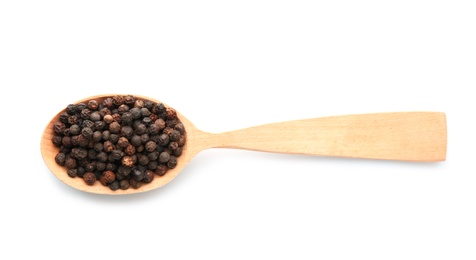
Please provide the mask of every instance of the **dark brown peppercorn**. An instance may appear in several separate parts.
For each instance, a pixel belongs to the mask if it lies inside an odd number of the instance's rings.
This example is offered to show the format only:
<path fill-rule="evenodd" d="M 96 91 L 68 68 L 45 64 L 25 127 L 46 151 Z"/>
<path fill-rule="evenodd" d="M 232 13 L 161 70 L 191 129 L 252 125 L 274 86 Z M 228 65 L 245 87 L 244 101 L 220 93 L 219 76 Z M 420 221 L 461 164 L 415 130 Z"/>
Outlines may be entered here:
<path fill-rule="evenodd" d="M 68 104 L 66 108 L 66 113 L 71 114 L 69 115 L 74 115 L 76 111 L 76 105 L 74 104 Z"/>
<path fill-rule="evenodd" d="M 119 184 L 120 184 L 120 189 L 125 190 L 127 190 L 130 186 L 129 180 L 123 179 L 125 180 L 121 180 Z"/>
<path fill-rule="evenodd" d="M 147 183 L 151 183 L 154 178 L 154 172 L 150 170 L 146 170 L 144 174 L 144 176 L 142 180 L 142 182 Z"/>
<path fill-rule="evenodd" d="M 81 134 L 82 135 L 86 138 L 89 139 L 91 139 L 93 135 L 93 130 L 91 128 L 87 127 L 86 127 L 82 129 Z"/>
<path fill-rule="evenodd" d="M 72 137 L 66 136 L 62 138 L 62 145 L 65 147 L 70 147 L 72 146 L 72 142 L 71 138 Z"/>
<path fill-rule="evenodd" d="M 111 141 L 107 140 L 109 141 L 105 141 L 103 145 L 104 146 L 103 150 L 104 148 L 104 151 L 109 153 L 116 149 L 114 144 Z"/>
<path fill-rule="evenodd" d="M 75 115 L 72 115 L 68 117 L 67 122 L 67 123 L 72 125 L 73 124 L 77 124 L 79 121 L 79 117 Z"/>
<path fill-rule="evenodd" d="M 107 184 L 111 183 L 115 180 L 115 176 L 114 172 L 110 171 L 106 171 L 104 172 L 103 172 L 102 176 Z"/>
<path fill-rule="evenodd" d="M 118 181 L 114 181 L 107 186 L 113 191 L 117 190 L 118 188 L 119 190 L 120 185 Z"/>
<path fill-rule="evenodd" d="M 156 150 L 157 144 L 153 141 L 148 141 L 145 145 L 145 150 L 148 152 L 152 152 Z"/>
<path fill-rule="evenodd" d="M 127 138 L 131 138 L 133 136 L 134 132 L 133 128 L 130 126 L 123 126 L 121 129 L 121 135 Z"/>
<path fill-rule="evenodd" d="M 119 133 L 121 129 L 121 127 L 119 123 L 117 122 L 112 122 L 109 126 L 109 131 L 112 133 Z"/>
<path fill-rule="evenodd" d="M 63 134 L 64 130 L 66 129 L 66 125 L 64 123 L 60 122 L 56 122 L 53 127 L 54 132 L 57 134 Z"/>
<path fill-rule="evenodd" d="M 118 146 L 121 148 L 125 148 L 130 145 L 128 140 L 127 138 L 123 136 L 124 137 L 120 137 L 117 143 L 117 147 Z"/>
<path fill-rule="evenodd" d="M 129 180 L 130 186 L 135 189 L 137 189 L 141 187 L 142 183 L 143 182 L 137 181 L 133 178 Z"/>
<path fill-rule="evenodd" d="M 88 155 L 88 151 L 86 149 L 79 147 L 74 147 L 76 148 L 72 148 L 71 152 L 71 156 L 77 159 L 81 160 L 87 157 Z"/>
<path fill-rule="evenodd" d="M 160 176 L 161 176 L 165 175 L 168 170 L 168 169 L 166 165 L 158 165 L 156 171 L 156 173 Z"/>
<path fill-rule="evenodd" d="M 86 172 L 85 174 L 84 172 L 83 178 L 87 185 L 93 185 L 96 181 L 97 180 L 96 175 L 92 172 Z"/>
<path fill-rule="evenodd" d="M 113 115 L 108 114 L 106 115 L 105 115 L 103 119 L 105 123 L 109 124 L 113 122 L 114 120 L 112 116 Z"/>
<path fill-rule="evenodd" d="M 177 115 L 175 109 L 169 107 L 165 109 L 165 112 L 166 118 L 171 119 L 176 117 Z"/>
<path fill-rule="evenodd" d="M 130 155 L 131 155 L 135 154 L 136 150 L 134 146 L 132 145 L 128 145 L 124 150 L 125 154 Z"/>
<path fill-rule="evenodd" d="M 53 136 L 53 137 L 52 141 L 54 145 L 59 147 L 60 146 L 62 145 L 62 136 L 57 135 Z"/>
<path fill-rule="evenodd" d="M 127 167 L 132 167 L 134 163 L 133 159 L 129 156 L 124 156 L 121 161 L 122 165 L 123 165 Z"/>
<path fill-rule="evenodd" d="M 73 135 L 78 135 L 81 131 L 81 127 L 79 125 L 75 124 L 73 125 L 71 125 L 69 129 L 70 129 L 70 134 Z"/>
<path fill-rule="evenodd" d="M 70 115 L 66 112 L 62 112 L 64 113 L 61 113 L 59 117 L 59 121 L 63 123 L 68 123 L 68 119 Z"/>
<path fill-rule="evenodd" d="M 81 118 L 84 119 L 89 119 L 92 112 L 92 111 L 86 108 L 86 109 L 81 110 L 80 115 Z"/>
<path fill-rule="evenodd" d="M 173 156 L 170 156 L 170 158 L 168 162 L 167 163 L 167 167 L 170 169 L 172 169 L 176 167 L 177 163 L 177 157 Z"/>
<path fill-rule="evenodd" d="M 115 106 L 119 106 L 123 104 L 124 103 L 124 99 L 123 97 L 119 95 L 116 95 L 112 97 L 112 101 Z"/>
<path fill-rule="evenodd" d="M 99 112 L 96 111 L 92 113 L 91 114 L 89 118 L 91 121 L 95 122 L 101 120 L 101 116 Z"/>
<path fill-rule="evenodd" d="M 77 171 L 79 171 L 75 168 L 76 169 L 68 169 L 67 173 L 69 177 L 73 178 L 77 177 Z"/>
<path fill-rule="evenodd" d="M 135 97 L 132 95 L 125 95 L 124 98 L 124 103 L 130 106 L 134 106 L 133 105 L 135 101 Z"/>
<path fill-rule="evenodd" d="M 94 111 L 98 109 L 99 105 L 99 103 L 95 100 L 89 100 L 87 104 L 88 109 L 89 109 Z"/>
<path fill-rule="evenodd" d="M 132 176 L 134 180 L 139 181 L 141 181 L 144 177 L 144 171 L 138 169 L 134 169 L 132 172 Z"/>
<path fill-rule="evenodd" d="M 178 140 L 179 141 L 177 141 L 180 147 L 181 147 L 185 144 L 186 140 L 186 139 L 185 135 L 181 135 Z"/>
<path fill-rule="evenodd" d="M 114 106 L 114 103 L 112 98 L 106 98 L 103 102 L 103 106 L 105 106 L 105 107 L 110 109 L 111 108 Z"/>
<path fill-rule="evenodd" d="M 180 132 L 177 130 L 173 130 L 171 134 L 170 135 L 170 140 L 172 141 L 176 141 L 178 140 L 180 136 Z"/>
<path fill-rule="evenodd" d="M 62 166 L 65 165 L 66 157 L 65 153 L 58 153 L 55 157 L 55 159 L 56 163 Z"/>
<path fill-rule="evenodd" d="M 159 162 L 164 163 L 168 162 L 170 159 L 170 154 L 166 152 L 162 152 L 161 154 L 160 152 L 159 158 Z"/>

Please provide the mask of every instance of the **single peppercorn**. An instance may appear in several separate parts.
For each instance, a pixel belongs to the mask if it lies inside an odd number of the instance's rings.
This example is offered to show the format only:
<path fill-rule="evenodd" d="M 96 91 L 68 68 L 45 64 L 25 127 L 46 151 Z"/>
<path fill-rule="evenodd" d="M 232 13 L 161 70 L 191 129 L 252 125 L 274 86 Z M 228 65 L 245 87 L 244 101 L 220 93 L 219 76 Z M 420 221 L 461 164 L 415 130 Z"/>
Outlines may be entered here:
<path fill-rule="evenodd" d="M 54 123 L 53 129 L 56 134 L 61 134 L 59 135 L 63 134 L 64 130 L 66 129 L 66 125 L 64 123 L 60 122 L 55 122 L 57 123 Z"/>
<path fill-rule="evenodd" d="M 170 159 L 170 154 L 166 152 L 161 152 L 159 156 L 159 162 L 164 163 L 168 162 Z"/>
<path fill-rule="evenodd" d="M 95 122 L 101 120 L 101 116 L 99 112 L 96 111 L 92 113 L 91 114 L 89 118 L 91 121 Z"/>
<path fill-rule="evenodd" d="M 114 120 L 112 116 L 113 115 L 107 114 L 103 117 L 104 122 L 108 124 L 112 123 Z"/>
<path fill-rule="evenodd" d="M 146 170 L 143 177 L 142 182 L 144 183 L 148 183 L 152 182 L 152 181 L 154 178 L 154 172 L 150 170 Z"/>
<path fill-rule="evenodd" d="M 86 172 L 85 174 L 84 172 L 83 178 L 87 185 L 92 185 L 96 182 L 97 178 L 95 174 L 92 172 Z"/>
<path fill-rule="evenodd" d="M 104 179 L 106 184 L 112 183 L 115 179 L 115 175 L 114 172 L 110 171 L 107 171 L 103 172 L 102 176 Z"/>
<path fill-rule="evenodd" d="M 112 122 L 109 126 L 109 131 L 112 133 L 119 133 L 121 129 L 121 127 L 119 123 L 117 122 Z"/>
<path fill-rule="evenodd" d="M 58 147 L 62 145 L 62 139 L 63 137 L 59 135 L 55 135 L 52 140 L 53 144 Z"/>
<path fill-rule="evenodd" d="M 55 157 L 55 159 L 56 163 L 62 166 L 65 165 L 66 157 L 65 153 L 58 153 Z"/>
<path fill-rule="evenodd" d="M 69 177 L 73 178 L 77 177 L 77 171 L 79 171 L 75 168 L 73 169 L 68 169 L 67 173 Z"/>
<path fill-rule="evenodd" d="M 86 127 L 82 129 L 81 134 L 82 135 L 87 139 L 88 139 L 92 138 L 93 134 L 94 133 L 92 129 L 88 127 Z"/>
<path fill-rule="evenodd" d="M 120 189 L 125 190 L 127 190 L 130 186 L 129 180 L 123 179 L 125 180 L 121 180 L 119 184 L 120 184 L 119 187 L 120 185 Z"/>
<path fill-rule="evenodd" d="M 128 156 L 124 156 L 121 161 L 122 165 L 128 167 L 132 167 L 134 164 L 134 159 L 133 161 L 132 157 Z"/>
<path fill-rule="evenodd" d="M 173 156 L 170 156 L 170 158 L 168 162 L 167 163 L 167 167 L 170 169 L 172 169 L 176 167 L 177 163 L 177 157 Z"/>
<path fill-rule="evenodd" d="M 176 117 L 177 115 L 175 109 L 169 107 L 165 109 L 165 112 L 166 118 L 171 119 Z"/>
<path fill-rule="evenodd" d="M 112 101 L 115 106 L 119 106 L 123 104 L 124 102 L 124 98 L 120 95 L 116 95 L 112 97 Z"/>
<path fill-rule="evenodd" d="M 118 188 L 119 190 L 120 185 L 118 181 L 114 181 L 107 186 L 113 191 L 117 190 Z"/>

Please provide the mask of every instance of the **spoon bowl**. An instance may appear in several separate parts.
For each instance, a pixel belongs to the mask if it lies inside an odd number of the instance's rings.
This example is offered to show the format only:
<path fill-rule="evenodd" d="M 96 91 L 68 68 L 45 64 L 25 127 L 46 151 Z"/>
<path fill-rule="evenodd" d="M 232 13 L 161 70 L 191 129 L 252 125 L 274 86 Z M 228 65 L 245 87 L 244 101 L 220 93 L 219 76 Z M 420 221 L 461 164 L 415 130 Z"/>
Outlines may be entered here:
<path fill-rule="evenodd" d="M 54 135 L 53 125 L 58 121 L 63 109 L 47 123 L 41 138 L 40 147 L 42 156 L 45 163 L 50 170 L 59 180 L 72 187 L 85 192 L 101 194 L 118 195 L 144 192 L 156 189 L 165 185 L 175 178 L 194 156 L 202 150 L 214 147 L 243 149 L 267 152 L 324 156 L 345 157 L 385 160 L 393 160 L 423 162 L 437 162 L 446 160 L 446 148 L 447 138 L 445 114 L 440 112 L 403 112 L 381 113 L 335 116 L 291 121 L 262 125 L 218 134 L 205 132 L 200 130 L 177 110 L 177 116 L 184 126 L 186 134 L 186 142 L 182 149 L 182 154 L 177 159 L 177 166 L 162 176 L 156 175 L 152 182 L 142 185 L 138 189 L 130 188 L 125 190 L 119 189 L 114 191 L 98 182 L 93 185 L 87 185 L 83 179 L 79 177 L 72 178 L 68 176 L 66 168 L 57 164 L 54 158 L 60 149 L 51 142 Z M 94 99 L 100 102 L 117 94 L 106 94 L 87 97 L 74 103 L 84 102 Z M 161 101 L 148 97 L 137 95 L 132 95 L 138 99 L 148 100 L 169 106 Z"/>

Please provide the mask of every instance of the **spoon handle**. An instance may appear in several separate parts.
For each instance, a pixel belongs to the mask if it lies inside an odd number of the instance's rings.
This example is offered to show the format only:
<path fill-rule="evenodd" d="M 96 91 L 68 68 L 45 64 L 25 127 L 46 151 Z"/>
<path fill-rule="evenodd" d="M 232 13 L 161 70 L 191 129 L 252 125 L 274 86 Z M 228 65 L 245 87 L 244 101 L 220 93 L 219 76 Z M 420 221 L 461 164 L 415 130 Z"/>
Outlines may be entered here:
<path fill-rule="evenodd" d="M 440 112 L 395 112 L 389 113 L 361 114 L 318 118 L 275 123 L 252 127 L 239 130 L 212 135 L 209 145 L 213 147 L 234 148 L 269 152 L 326 156 L 347 157 L 392 160 L 431 162 L 446 160 L 447 132 L 445 114 Z"/>

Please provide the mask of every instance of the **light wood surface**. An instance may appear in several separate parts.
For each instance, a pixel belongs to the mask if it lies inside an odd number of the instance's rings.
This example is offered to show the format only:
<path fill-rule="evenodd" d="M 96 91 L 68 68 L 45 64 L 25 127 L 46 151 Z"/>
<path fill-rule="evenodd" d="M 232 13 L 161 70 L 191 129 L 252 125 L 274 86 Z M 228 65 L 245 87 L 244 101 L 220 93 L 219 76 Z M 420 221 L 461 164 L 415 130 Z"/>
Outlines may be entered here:
<path fill-rule="evenodd" d="M 447 135 L 445 114 L 438 112 L 404 112 L 365 114 L 336 116 L 290 121 L 263 125 L 229 132 L 215 134 L 202 131 L 198 129 L 186 118 L 178 112 L 178 116 L 185 126 L 187 137 L 187 141 L 182 154 L 178 159 L 177 167 L 169 171 L 162 177 L 156 176 L 152 183 L 143 185 L 138 189 L 119 190 L 113 191 L 97 182 L 94 186 L 87 186 L 81 178 L 72 178 L 68 176 L 64 167 L 57 165 L 54 159 L 59 149 L 52 144 L 53 125 L 59 118 L 60 111 L 47 125 L 42 136 L 40 146 L 42 156 L 46 165 L 55 176 L 67 185 L 86 192 L 117 195 L 144 192 L 158 188 L 170 182 L 187 164 L 196 154 L 205 149 L 212 148 L 233 148 L 269 152 L 323 156 L 346 157 L 385 160 L 394 160 L 424 162 L 433 162 L 444 161 L 446 157 Z M 101 100 L 112 95 L 106 94 L 86 98 L 76 102 L 81 102 L 91 99 Z M 134 95 L 138 98 L 147 99 L 160 102 L 152 98 Z"/>

